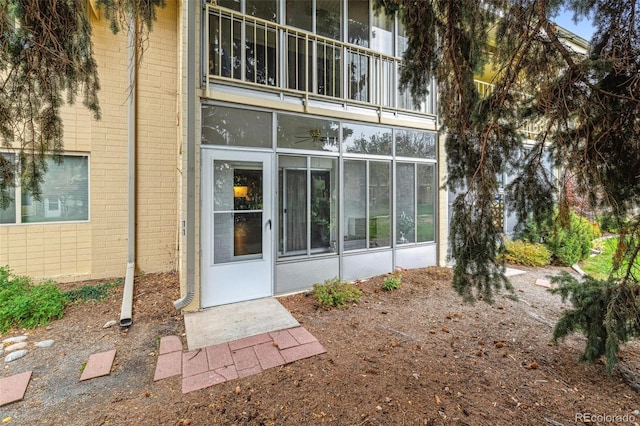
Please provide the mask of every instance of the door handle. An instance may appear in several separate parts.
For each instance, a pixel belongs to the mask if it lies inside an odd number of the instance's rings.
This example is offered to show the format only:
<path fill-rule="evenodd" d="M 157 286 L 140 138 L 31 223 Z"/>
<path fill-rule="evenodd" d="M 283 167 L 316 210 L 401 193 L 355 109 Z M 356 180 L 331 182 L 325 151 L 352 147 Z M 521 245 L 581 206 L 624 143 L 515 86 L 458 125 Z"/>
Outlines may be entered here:
<path fill-rule="evenodd" d="M 268 225 L 270 231 L 272 228 L 272 223 L 271 219 L 269 219 L 266 224 Z"/>

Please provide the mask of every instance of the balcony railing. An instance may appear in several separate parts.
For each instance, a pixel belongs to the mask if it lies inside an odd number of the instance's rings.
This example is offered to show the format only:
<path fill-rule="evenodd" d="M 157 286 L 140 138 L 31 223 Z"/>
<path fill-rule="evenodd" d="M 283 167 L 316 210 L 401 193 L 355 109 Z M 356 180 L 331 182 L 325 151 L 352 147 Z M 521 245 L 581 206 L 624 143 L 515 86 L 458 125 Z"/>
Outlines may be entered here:
<path fill-rule="evenodd" d="M 535 139 L 537 135 L 541 132 L 543 125 L 540 121 L 535 122 L 528 121 L 521 123 L 520 128 L 525 137 L 529 139 Z M 475 84 L 480 96 L 488 96 L 493 92 L 495 85 L 478 80 L 475 80 Z"/>
<path fill-rule="evenodd" d="M 398 91 L 398 77 L 402 59 L 297 29 L 210 5 L 208 9 L 206 24 L 208 28 L 205 44 L 207 48 L 208 65 L 206 73 L 209 80 L 242 82 L 249 85 L 256 85 L 304 96 L 312 96 L 322 99 L 341 100 L 389 109 L 409 110 L 429 114 L 435 114 L 435 98 L 431 94 L 419 105 L 414 104 L 408 91 Z M 429 92 L 435 94 L 435 84 Z"/>

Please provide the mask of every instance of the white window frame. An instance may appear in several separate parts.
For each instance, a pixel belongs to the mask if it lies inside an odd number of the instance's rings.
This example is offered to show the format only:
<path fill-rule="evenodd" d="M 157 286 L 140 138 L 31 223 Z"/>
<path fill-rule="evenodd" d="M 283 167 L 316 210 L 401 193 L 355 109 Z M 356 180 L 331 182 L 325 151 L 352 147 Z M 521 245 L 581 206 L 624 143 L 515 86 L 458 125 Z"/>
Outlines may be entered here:
<path fill-rule="evenodd" d="M 80 223 L 90 222 L 91 216 L 91 157 L 89 153 L 75 152 L 65 152 L 60 155 L 64 158 L 67 157 L 87 157 L 87 219 L 75 220 L 55 220 L 35 222 L 22 222 L 22 206 L 23 208 L 21 179 L 19 173 L 16 177 L 14 185 L 14 196 L 15 222 L 11 223 L 0 223 L 0 226 L 33 225 L 55 224 Z M 0 154 L 5 153 L 14 155 L 14 161 L 19 162 L 19 152 L 15 151 L 0 151 Z M 52 209 L 49 217 L 55 217 L 55 209 Z M 45 200 L 42 200 L 43 204 L 46 204 Z M 45 211 L 45 216 L 48 214 Z"/>

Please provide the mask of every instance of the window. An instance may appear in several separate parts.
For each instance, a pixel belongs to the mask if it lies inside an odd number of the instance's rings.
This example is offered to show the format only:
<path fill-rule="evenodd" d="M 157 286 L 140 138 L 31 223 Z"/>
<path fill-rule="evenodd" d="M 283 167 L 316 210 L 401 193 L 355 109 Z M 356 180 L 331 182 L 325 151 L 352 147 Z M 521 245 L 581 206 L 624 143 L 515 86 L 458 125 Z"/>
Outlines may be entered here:
<path fill-rule="evenodd" d="M 339 122 L 333 120 L 321 119 L 304 116 L 296 116 L 285 114 L 278 114 L 278 118 L 277 143 L 279 148 L 289 148 L 309 150 L 337 152 L 339 149 L 338 141 L 339 129 Z"/>
<path fill-rule="evenodd" d="M 39 199 L 35 199 L 32 195 L 21 191 L 19 186 L 12 192 L 14 200 L 7 209 L 0 210 L 0 223 L 31 223 L 77 221 L 89 220 L 88 156 L 81 156 L 65 155 L 62 162 L 58 164 L 52 159 L 46 159 L 48 169 L 44 176 L 41 186 L 42 193 Z M 21 194 L 17 198 L 15 194 Z"/>
<path fill-rule="evenodd" d="M 404 244 L 434 241 L 435 237 L 435 224 L 434 217 L 435 195 L 434 189 L 435 181 L 435 166 L 432 164 L 410 163 L 399 162 L 396 166 L 396 183 L 398 190 L 396 194 L 396 244 Z"/>
<path fill-rule="evenodd" d="M 392 151 L 392 145 L 393 141 L 391 129 L 369 125 L 345 123 L 343 127 L 343 136 L 344 152 L 351 153 L 386 155 L 391 155 Z"/>
<path fill-rule="evenodd" d="M 371 48 L 377 52 L 383 53 L 389 55 L 394 55 L 394 34 L 393 32 L 394 22 L 393 18 L 386 15 L 381 9 L 373 17 Z"/>
<path fill-rule="evenodd" d="M 369 15 L 370 11 L 369 4 L 369 0 L 350 0 L 348 3 L 348 39 L 349 43 L 365 47 L 369 47 Z"/>
<path fill-rule="evenodd" d="M 279 156 L 279 253 L 280 257 L 293 256 L 300 256 L 335 252 L 336 243 L 336 182 L 337 160 L 333 158 L 302 156 L 283 156 Z"/>
<path fill-rule="evenodd" d="M 377 161 L 345 160 L 344 166 L 344 251 L 370 248 L 389 247 L 391 242 L 391 161 Z"/>
<path fill-rule="evenodd" d="M 211 145 L 244 146 L 266 148 L 272 148 L 272 113 L 218 106 L 202 105 L 202 144 Z"/>
<path fill-rule="evenodd" d="M 404 130 L 396 130 L 396 156 L 431 159 L 436 159 L 436 132 Z"/>

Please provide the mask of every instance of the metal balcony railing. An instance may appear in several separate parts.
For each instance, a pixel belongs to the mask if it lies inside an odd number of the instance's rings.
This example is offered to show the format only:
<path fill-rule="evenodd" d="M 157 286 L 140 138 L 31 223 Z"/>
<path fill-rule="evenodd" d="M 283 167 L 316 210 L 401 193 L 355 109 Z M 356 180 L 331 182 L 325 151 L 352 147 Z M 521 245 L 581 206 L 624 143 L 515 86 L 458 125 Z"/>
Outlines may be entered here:
<path fill-rule="evenodd" d="M 416 111 L 428 114 L 435 114 L 435 97 L 430 95 L 419 105 L 415 105 L 407 92 L 398 90 L 398 77 L 402 59 L 364 48 L 251 16 L 245 15 L 217 6 L 208 5 L 205 25 L 208 30 L 205 38 L 206 54 L 208 58 L 207 81 L 232 81 L 264 88 L 272 87 L 284 92 L 334 100 L 338 99 L 383 108 Z M 436 93 L 434 84 L 430 93 Z"/>

